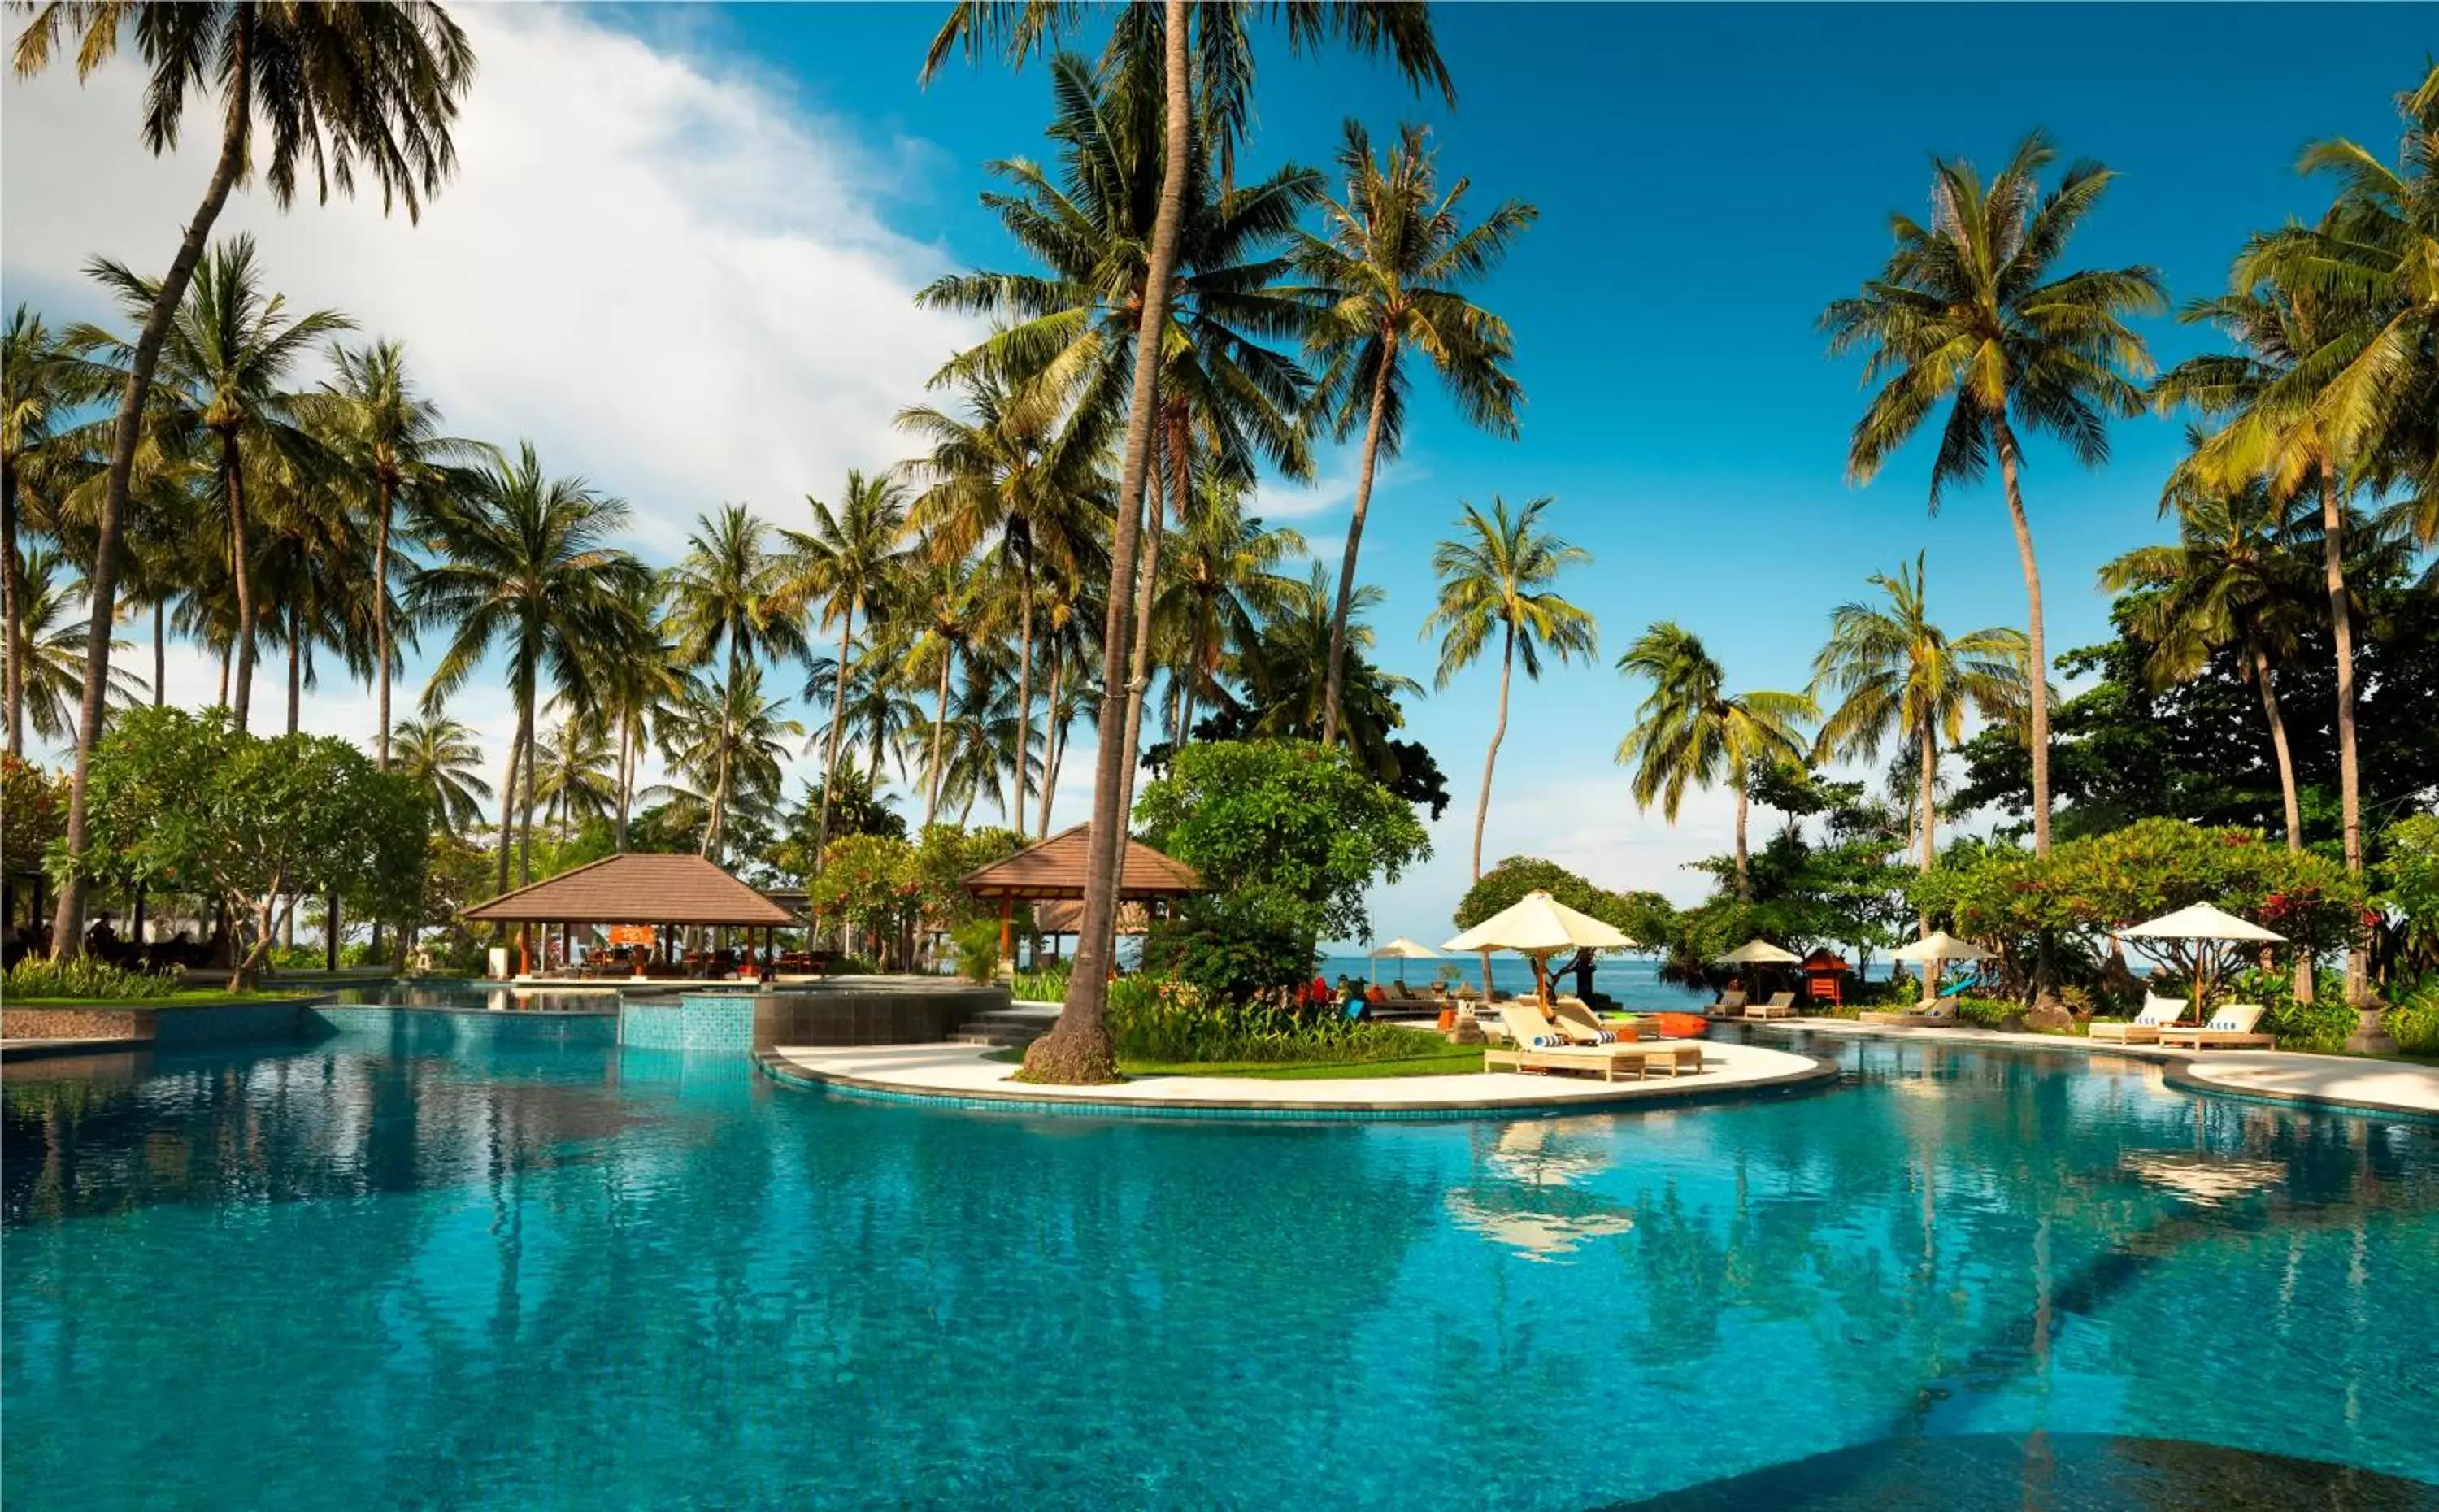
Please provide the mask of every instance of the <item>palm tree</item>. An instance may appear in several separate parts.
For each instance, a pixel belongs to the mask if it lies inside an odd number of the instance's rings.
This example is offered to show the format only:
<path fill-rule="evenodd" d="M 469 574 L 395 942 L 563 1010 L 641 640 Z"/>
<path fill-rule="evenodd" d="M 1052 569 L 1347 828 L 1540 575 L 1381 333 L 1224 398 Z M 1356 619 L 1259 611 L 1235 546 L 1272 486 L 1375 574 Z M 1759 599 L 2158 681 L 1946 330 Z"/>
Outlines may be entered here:
<path fill-rule="evenodd" d="M 660 613 L 664 585 L 648 574 L 629 576 L 616 585 L 611 633 L 588 644 L 593 663 L 594 712 L 616 730 L 616 797 L 614 821 L 614 848 L 625 852 L 641 766 L 652 729 L 663 710 L 684 697 L 684 664 L 676 641 L 666 638 Z"/>
<path fill-rule="evenodd" d="M 926 795 L 922 827 L 928 828 L 936 818 L 944 766 L 952 685 L 960 659 L 979 636 L 991 632 L 991 601 L 982 583 L 983 573 L 964 561 L 941 561 L 927 543 L 919 543 L 899 559 L 899 581 L 891 593 L 905 608 L 914 636 L 908 648 L 909 672 L 935 680 L 935 703 L 926 770 Z"/>
<path fill-rule="evenodd" d="M 1181 628 L 1182 660 L 1170 672 L 1175 709 L 1170 720 L 1173 739 L 1180 745 L 1191 738 L 1197 698 L 1219 694 L 1217 678 L 1225 657 L 1256 642 L 1262 623 L 1280 609 L 1298 583 L 1276 570 L 1280 564 L 1308 551 L 1303 536 L 1291 528 L 1269 528 L 1242 512 L 1244 489 L 1206 475 L 1188 495 L 1175 546 L 1167 617 Z"/>
<path fill-rule="evenodd" d="M 491 788 L 478 774 L 484 756 L 472 730 L 436 711 L 421 719 L 410 718 L 399 720 L 390 735 L 397 773 L 415 783 L 442 831 L 456 837 L 481 825 L 481 804 L 493 796 Z"/>
<path fill-rule="evenodd" d="M 417 571 L 407 599 L 418 619 L 451 627 L 451 639 L 433 671 L 424 700 L 427 713 L 464 684 L 494 646 L 504 647 L 518 720 L 503 792 L 497 885 L 507 891 L 512 811 L 520 807 L 517 777 L 525 777 L 522 809 L 527 840 L 522 881 L 530 881 L 530 826 L 536 785 L 532 756 L 535 717 L 545 670 L 559 695 L 578 708 L 590 707 L 595 667 L 588 649 L 620 636 L 624 595 L 633 595 L 646 568 L 609 542 L 630 517 L 626 504 L 598 494 L 581 477 L 545 478 L 530 441 L 513 462 L 501 461 L 480 471 L 465 497 L 447 501 L 431 521 L 436 560 Z"/>
<path fill-rule="evenodd" d="M 2050 845 L 2049 728 L 2043 610 L 2037 556 L 2020 486 L 2022 454 L 2016 427 L 2055 436 L 2088 468 L 2108 459 L 2107 418 L 2140 415 L 2145 400 L 2134 379 L 2151 371 L 2147 347 L 2125 321 L 2166 306 L 2158 274 L 2147 265 L 2052 275 L 2073 234 L 2101 198 L 2114 174 L 2093 162 L 2074 162 L 2045 196 L 2038 180 L 2056 154 L 2042 133 L 2034 132 L 1987 185 L 1965 160 L 1935 160 L 1931 223 L 1891 215 L 1895 248 L 1883 270 L 1855 296 L 1832 302 L 1820 320 L 1833 356 L 1868 348 L 1864 382 L 1884 381 L 1854 429 L 1848 454 L 1849 480 L 1865 485 L 1946 399 L 1952 401 L 1932 473 L 1930 503 L 1934 512 L 1947 487 L 1979 481 L 1996 453 L 2027 592 L 2031 667 L 2029 725 L 2036 853 L 2046 857 Z"/>
<path fill-rule="evenodd" d="M 82 669 L 82 636 L 79 614 L 88 584 L 66 574 L 67 563 L 57 550 L 39 547 L 27 553 L 20 565 L 19 614 L 13 652 L 21 668 L 22 714 L 41 739 L 57 744 L 75 739 Z M 146 693 L 147 684 L 124 667 L 112 667 L 109 707 L 131 707 Z"/>
<path fill-rule="evenodd" d="M 1111 47 L 1148 56 L 1155 40 L 1160 49 L 1164 109 L 1163 177 L 1147 260 L 1104 603 L 1101 730 L 1116 730 L 1124 720 L 1117 704 L 1128 671 L 1126 610 L 1136 580 L 1139 523 L 1151 459 L 1157 377 L 1184 209 L 1186 178 L 1198 116 L 1189 75 L 1189 15 L 1199 15 L 1204 93 L 1199 113 L 1201 127 L 1222 141 L 1222 157 L 1249 121 L 1253 53 L 1244 30 L 1246 7 L 1165 0 L 1156 34 L 1147 6 L 1120 12 Z M 1098 743 L 1092 824 L 1109 842 L 1089 861 L 1079 929 L 1077 980 L 1053 1031 L 1028 1048 L 1024 1076 L 1052 1082 L 1105 1082 L 1117 1076 L 1103 1015 L 1116 910 L 1121 792 L 1135 754 L 1106 738 Z M 1412 81 L 1434 83 L 1454 101 L 1425 7 L 1362 2 L 1284 9 L 1291 42 L 1306 47 L 1332 35 L 1367 53 L 1388 52 Z M 1020 63 L 1075 17 L 1075 9 L 1052 0 L 958 0 L 926 55 L 925 80 L 961 44 L 970 58 L 996 52 Z"/>
<path fill-rule="evenodd" d="M 72 775 L 66 844 L 72 853 L 86 847 L 86 777 L 107 687 L 121 542 L 142 422 L 169 329 L 227 195 L 252 166 L 263 165 L 274 199 L 284 210 L 294 198 L 300 163 L 309 165 L 323 200 L 332 186 L 352 196 L 360 169 L 381 187 L 384 209 L 402 199 L 411 220 L 455 166 L 452 123 L 473 67 L 472 48 L 440 6 L 425 0 L 374 0 L 347 6 L 264 6 L 241 0 L 45 0 L 17 37 L 13 63 L 20 78 L 41 72 L 72 38 L 80 80 L 114 58 L 124 36 L 133 36 L 150 72 L 141 138 L 155 156 L 175 146 L 190 88 L 215 87 L 223 106 L 220 151 L 203 198 L 143 320 L 116 408 L 92 577 L 92 608 L 79 744 Z M 54 923 L 55 951 L 64 958 L 82 949 L 82 881 L 72 878 L 62 884 Z M 266 151 L 253 150 L 258 116 L 271 126 Z"/>
<path fill-rule="evenodd" d="M 718 515 L 700 515 L 685 556 L 667 575 L 664 585 L 681 665 L 705 665 L 725 649 L 726 668 L 721 687 L 740 690 L 745 672 L 765 655 L 800 655 L 805 647 L 800 621 L 788 598 L 788 566 L 769 546 L 771 527 L 739 505 L 725 505 Z M 715 822 L 704 832 L 704 855 L 719 844 L 718 820 L 726 810 L 727 772 L 714 773 L 710 809 Z M 725 736 L 715 747 L 724 755 L 733 748 Z"/>
<path fill-rule="evenodd" d="M 1255 642 L 1239 652 L 1231 666 L 1251 707 L 1242 733 L 1251 738 L 1315 740 L 1334 717 L 1340 738 L 1357 766 L 1386 786 L 1398 780 L 1402 763 L 1392 740 L 1404 720 L 1397 700 L 1420 696 L 1424 689 L 1413 680 L 1377 667 L 1367 658 L 1376 635 L 1364 618 L 1385 596 L 1378 585 L 1358 585 L 1344 643 L 1349 654 L 1334 703 L 1328 699 L 1329 650 L 1335 626 L 1336 596 L 1327 567 L 1314 562 L 1308 578 L 1291 578 Z"/>
<path fill-rule="evenodd" d="M 1942 740 L 1951 747 L 1961 741 L 1967 713 L 1991 721 L 2022 720 L 2028 708 L 2030 654 L 2024 632 L 2006 628 L 1985 628 L 1951 638 L 1928 617 L 1926 556 L 1920 553 L 1911 568 L 1901 563 L 1894 577 L 1876 574 L 1866 581 L 1884 592 L 1886 605 L 1851 601 L 1832 611 L 1829 639 L 1815 659 L 1811 697 L 1836 699 L 1815 739 L 1815 759 L 1875 759 L 1892 735 L 1913 744 L 1917 766 L 1919 869 L 1931 873 L 1935 863 L 1936 784 Z"/>
<path fill-rule="evenodd" d="M 808 496 L 814 525 L 810 533 L 789 532 L 788 596 L 797 605 L 821 600 L 820 627 L 837 626 L 839 635 L 829 728 L 825 746 L 822 788 L 826 799 L 833 787 L 846 710 L 846 693 L 857 616 L 874 608 L 892 585 L 909 525 L 904 485 L 889 472 L 868 475 L 851 468 L 836 507 Z M 825 809 L 818 832 L 820 846 L 828 846 L 827 812 Z"/>
<path fill-rule="evenodd" d="M 265 293 L 252 236 L 239 236 L 204 256 L 159 353 L 163 368 L 152 401 L 165 440 L 171 449 L 190 449 L 213 461 L 228 525 L 227 546 L 238 627 L 232 713 L 240 732 L 247 726 L 259 613 L 254 588 L 247 488 L 250 460 L 259 470 L 279 462 L 294 471 L 320 471 L 331 460 L 306 429 L 294 397 L 282 386 L 292 368 L 322 340 L 353 325 L 346 315 L 328 309 L 291 318 L 282 295 Z M 151 310 L 158 295 L 159 284 L 108 259 L 96 259 L 92 271 L 132 314 Z M 80 340 L 122 365 L 131 360 L 131 347 L 90 328 L 78 328 Z"/>
<path fill-rule="evenodd" d="M 1441 584 L 1437 603 L 1421 629 L 1421 636 L 1443 635 L 1435 685 L 1444 691 L 1456 674 L 1478 659 L 1496 628 L 1502 641 L 1502 673 L 1497 720 L 1488 743 L 1474 828 L 1471 863 L 1473 880 L 1480 880 L 1483 839 L 1496 759 L 1506 730 L 1510 682 L 1519 658 L 1528 678 L 1538 680 L 1543 648 L 1561 663 L 1597 655 L 1597 631 L 1593 615 L 1548 590 L 1561 570 L 1592 561 L 1590 553 L 1540 528 L 1540 517 L 1555 500 L 1544 495 L 1511 516 L 1502 498 L 1495 495 L 1492 517 L 1463 502 L 1458 539 L 1438 543 L 1432 562 Z"/>
<path fill-rule="evenodd" d="M 1796 732 L 1799 722 L 1817 718 L 1817 708 L 1808 694 L 1779 691 L 1727 692 L 1723 670 L 1694 634 L 1670 621 L 1655 622 L 1629 646 L 1617 664 L 1619 672 L 1652 685 L 1615 756 L 1631 770 L 1631 791 L 1639 808 L 1660 801 L 1666 819 L 1675 822 L 1688 786 L 1708 788 L 1724 780 L 1736 794 L 1735 860 L 1738 899 L 1751 898 L 1747 832 L 1750 784 L 1754 774 L 1776 760 L 1802 762 L 1803 750 Z"/>
<path fill-rule="evenodd" d="M 1408 353 L 1427 355 L 1461 415 L 1496 436 L 1514 436 L 1523 392 L 1507 369 L 1513 346 L 1505 321 L 1469 300 L 1462 291 L 1494 270 L 1539 210 L 1522 201 L 1505 201 L 1478 225 L 1467 227 L 1462 207 L 1470 181 L 1462 179 L 1441 193 L 1426 127 L 1407 125 L 1385 158 L 1376 160 L 1366 130 L 1350 119 L 1338 161 L 1347 180 L 1344 198 L 1326 205 L 1326 237 L 1302 233 L 1296 257 L 1315 315 L 1308 346 L 1327 364 L 1319 384 L 1337 436 L 1343 439 L 1362 425 L 1363 437 L 1334 613 L 1327 705 L 1337 706 L 1361 543 L 1378 464 L 1403 449 Z M 1325 744 L 1338 737 L 1334 720 L 1323 728 Z"/>
<path fill-rule="evenodd" d="M 682 700 L 662 714 L 660 734 L 664 756 L 696 785 L 682 796 L 702 811 L 705 827 L 703 855 L 721 862 L 730 827 L 734 820 L 767 821 L 779 802 L 788 743 L 803 738 L 802 725 L 782 716 L 783 699 L 764 697 L 758 663 L 741 663 L 734 679 L 717 683 L 691 677 Z"/>
<path fill-rule="evenodd" d="M 571 718 L 542 738 L 535 758 L 537 775 L 536 793 L 555 826 L 559 844 L 565 845 L 574 824 L 587 819 L 607 817 L 614 812 L 618 795 L 614 756 L 606 723 L 596 719 Z"/>
<path fill-rule="evenodd" d="M 489 450 L 483 444 L 439 435 L 439 409 L 418 394 L 405 369 L 402 344 L 383 339 L 355 349 L 335 343 L 329 352 L 335 377 L 322 385 L 328 439 L 357 476 L 371 483 L 372 581 L 385 586 L 372 600 L 377 708 L 376 765 L 384 772 L 389 765 L 393 649 L 389 594 L 391 541 L 401 499 L 419 501 L 423 493 L 450 483 L 453 465 L 484 461 Z"/>
<path fill-rule="evenodd" d="M 989 545 L 1008 567 L 1018 640 L 1017 717 L 1031 730 L 1036 581 L 1042 573 L 1078 581 L 1096 560 L 1107 514 L 1106 485 L 1098 469 L 1106 442 L 1102 418 L 1083 409 L 1065 414 L 1052 386 L 1039 382 L 1015 387 L 977 377 L 960 382 L 970 418 L 960 418 L 929 405 L 901 409 L 896 423 L 930 442 L 930 452 L 908 468 L 921 490 L 907 507 L 907 524 L 922 534 L 942 561 L 959 560 Z M 1030 774 L 1019 767 L 1006 810 L 1021 817 Z"/>
<path fill-rule="evenodd" d="M 0 627 L 5 627 L 5 713 L 8 756 L 23 757 L 26 668 L 19 654 L 25 640 L 22 597 L 27 592 L 21 535 L 23 493 L 39 482 L 42 493 L 52 498 L 77 469 L 61 437 L 75 410 L 104 393 L 93 365 L 83 362 L 69 345 L 54 337 L 39 314 L 22 302 L 12 310 L 0 345 Z"/>

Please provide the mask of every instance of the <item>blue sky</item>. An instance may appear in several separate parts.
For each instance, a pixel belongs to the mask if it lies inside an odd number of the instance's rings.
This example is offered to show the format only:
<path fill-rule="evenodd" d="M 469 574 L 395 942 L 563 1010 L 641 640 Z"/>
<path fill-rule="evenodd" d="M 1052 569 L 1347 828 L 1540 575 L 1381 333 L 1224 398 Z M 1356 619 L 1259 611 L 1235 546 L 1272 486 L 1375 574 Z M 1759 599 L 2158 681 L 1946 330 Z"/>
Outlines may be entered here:
<path fill-rule="evenodd" d="M 1843 482 L 1844 439 L 1861 402 L 1855 367 L 1827 361 L 1813 320 L 1881 261 L 1889 210 L 1920 211 L 1934 151 L 1994 166 L 2035 125 L 2123 175 L 2073 250 L 2075 264 L 2153 263 L 2179 299 L 2216 291 L 2245 233 L 2321 207 L 2323 192 L 2291 171 L 2306 140 L 2341 133 L 2394 154 L 2393 99 L 2439 37 L 2416 8 L 1625 8 L 1476 5 L 1438 12 L 1459 104 L 1417 99 L 1383 65 L 1264 50 L 1258 129 L 1240 163 L 1327 165 L 1343 117 L 1433 124 L 1445 177 L 1471 176 L 1475 201 L 1530 200 L 1542 218 L 1481 297 L 1511 321 L 1528 405 L 1518 442 L 1470 433 L 1420 380 L 1406 455 L 1382 471 L 1363 547 L 1363 574 L 1390 596 L 1377 621 L 1385 663 L 1427 682 L 1434 654 L 1415 633 L 1432 599 L 1427 555 L 1465 498 L 1557 496 L 1552 522 L 1597 559 L 1566 590 L 1601 619 L 1604 658 L 1520 689 L 1491 810 L 1488 854 L 1552 854 L 1611 885 L 1700 894 L 1682 861 L 1725 846 L 1725 803 L 1693 803 L 1676 829 L 1634 812 L 1611 757 L 1634 699 L 1608 664 L 1646 622 L 1673 617 L 1702 635 L 1743 685 L 1800 686 L 1830 608 L 1865 591 L 1864 577 L 1928 549 L 1934 613 L 1952 630 L 2022 622 L 2022 585 L 1995 485 L 1926 510 L 1927 441 L 1861 490 Z M 1044 153 L 1047 77 L 955 62 L 925 91 L 915 73 L 941 6 L 582 9 L 489 19 L 464 177 L 415 231 L 357 207 L 282 218 L 240 205 L 300 287 L 433 341 L 444 407 L 523 435 L 637 502 L 648 549 L 666 557 L 693 511 L 738 497 L 793 525 L 796 493 L 829 490 L 840 464 L 880 465 L 895 454 L 885 423 L 958 332 L 897 311 L 893 297 L 946 267 L 1005 265 L 1007 244 L 974 201 L 988 157 Z M 72 250 L 139 254 L 164 197 L 183 214 L 205 164 L 145 165 L 131 137 L 85 128 L 62 85 L 11 86 L 5 267 L 10 293 L 82 314 Z M 2120 425 L 2113 466 L 2092 474 L 2036 441 L 2026 483 L 2057 650 L 2100 638 L 2106 620 L 2092 568 L 2157 534 L 2157 484 L 2179 446 L 2178 421 Z M 1379 932 L 1435 938 L 1466 880 L 1466 843 L 1497 678 L 1487 666 L 1409 712 L 1456 793 L 1430 867 L 1377 898 Z M 1344 524 L 1352 452 L 1325 454 L 1319 487 L 1264 501 L 1334 556 Z M 32 154 L 71 135 L 111 181 L 151 197 L 118 220 L 82 185 L 47 188 Z M 653 406 L 584 391 L 657 382 L 706 394 L 706 418 L 636 450 Z M 616 226 L 542 259 L 549 224 L 503 229 L 548 187 Z M 456 330 L 445 305 L 479 284 L 549 337 Z M 621 346 L 651 352 L 639 377 L 578 348 L 631 307 L 654 317 Z M 2163 364 L 2204 347 L 2210 337 L 2161 318 L 2147 331 Z M 604 124 L 547 148 L 552 120 L 598 108 Z M 756 430 L 755 405 L 801 380 L 804 396 Z M 365 258 L 391 256 L 403 271 L 367 292 Z M 1082 818 L 1082 774 L 1070 772 L 1061 820 Z M 464 248 L 463 271 L 416 286 Z M 535 368 L 558 338 L 567 360 Z"/>

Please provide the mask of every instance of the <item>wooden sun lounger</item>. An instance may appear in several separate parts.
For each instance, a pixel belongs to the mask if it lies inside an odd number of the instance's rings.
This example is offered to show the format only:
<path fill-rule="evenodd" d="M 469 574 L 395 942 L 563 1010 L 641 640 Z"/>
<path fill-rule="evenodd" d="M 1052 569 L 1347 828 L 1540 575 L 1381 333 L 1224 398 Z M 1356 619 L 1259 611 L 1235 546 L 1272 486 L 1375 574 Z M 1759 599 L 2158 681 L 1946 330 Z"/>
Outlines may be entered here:
<path fill-rule="evenodd" d="M 2093 1041 L 2123 1043 L 2158 1042 L 2163 1030 L 2175 1026 L 2184 1016 L 2188 999 L 2162 999 L 2146 994 L 2145 1006 L 2136 1018 L 2129 1022 L 2095 1021 L 2089 1025 L 2088 1036 Z"/>
<path fill-rule="evenodd" d="M 1485 1049 L 1486 1070 L 1504 1064 L 1521 1070 L 1586 1072 L 1599 1074 L 1604 1081 L 1614 1081 L 1629 1067 L 1638 1080 L 1659 1068 L 1673 1076 L 1702 1071 L 1701 1047 L 1694 1041 L 1625 1040 L 1602 1044 L 1533 1045 L 1535 1038 L 1549 1038 L 1560 1026 L 1540 1024 L 1537 1008 L 1523 1005 L 1507 1005 L 1500 1016 L 1511 1044 Z"/>
<path fill-rule="evenodd" d="M 2206 1024 L 2199 1026 L 2170 1026 L 2160 1029 L 2160 1042 L 2163 1047 L 2186 1046 L 2198 1051 L 2209 1048 L 2275 1048 L 2275 1037 L 2268 1032 L 2256 1032 L 2253 1027 L 2266 1011 L 2261 1005 L 2231 1004 L 2222 1005 Z"/>
<path fill-rule="evenodd" d="M 1859 1023 L 1880 1026 L 1935 1027 L 1954 1027 L 1961 1022 L 1956 999 L 1951 998 L 1939 1000 L 1926 1008 L 1913 1012 L 1867 1011 L 1859 1015 Z"/>
<path fill-rule="evenodd" d="M 1743 1011 L 1744 1018 L 1765 1020 L 1798 1016 L 1793 1004 L 1793 992 L 1783 991 L 1775 994 L 1765 1003 L 1749 1005 Z"/>

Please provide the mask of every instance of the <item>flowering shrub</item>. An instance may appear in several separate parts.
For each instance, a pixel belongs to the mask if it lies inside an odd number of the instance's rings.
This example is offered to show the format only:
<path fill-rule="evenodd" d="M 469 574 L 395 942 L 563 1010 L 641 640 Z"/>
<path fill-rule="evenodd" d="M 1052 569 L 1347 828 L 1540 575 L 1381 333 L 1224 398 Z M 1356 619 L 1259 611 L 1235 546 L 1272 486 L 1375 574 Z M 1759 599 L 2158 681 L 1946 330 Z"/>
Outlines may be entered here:
<path fill-rule="evenodd" d="M 1288 1061 L 1314 1058 L 1389 1059 L 1414 1055 L 1421 1041 L 1415 1031 L 1380 1023 L 1346 1021 L 1333 1006 L 1307 1013 L 1292 1009 L 1214 1001 L 1198 987 L 1169 978 L 1137 975 L 1113 983 L 1105 1013 L 1117 1053 L 1122 1058 L 1166 1062 Z"/>

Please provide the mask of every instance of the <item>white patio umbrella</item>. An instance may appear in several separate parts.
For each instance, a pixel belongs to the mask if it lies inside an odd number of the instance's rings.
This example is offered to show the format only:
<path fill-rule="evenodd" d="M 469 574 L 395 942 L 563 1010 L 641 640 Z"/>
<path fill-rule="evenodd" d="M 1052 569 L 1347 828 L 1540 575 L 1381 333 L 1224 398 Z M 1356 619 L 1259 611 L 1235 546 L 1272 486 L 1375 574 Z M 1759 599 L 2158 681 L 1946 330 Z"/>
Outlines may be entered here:
<path fill-rule="evenodd" d="M 1723 965 L 1769 964 L 1797 964 L 1802 957 L 1768 942 L 1757 938 L 1714 960 L 1713 964 Z"/>
<path fill-rule="evenodd" d="M 2285 937 L 2261 926 L 2207 904 L 2196 904 L 2119 931 L 2127 939 L 2166 941 L 2162 951 L 2137 945 L 2155 961 L 2185 968 L 2193 980 L 2197 1011 L 2206 1003 L 2212 977 L 2222 974 L 2212 969 L 2219 963 L 2219 945 L 2284 943 Z"/>
<path fill-rule="evenodd" d="M 1407 937 L 1400 936 L 1368 952 L 1372 961 L 1372 981 L 1378 983 L 1378 962 L 1384 958 L 1403 960 L 1414 959 L 1437 959 L 1437 953 L 1427 947 Z M 1403 970 L 1400 967 L 1399 981 L 1403 986 Z"/>
<path fill-rule="evenodd" d="M 1637 943 L 1610 924 L 1558 902 L 1548 891 L 1535 890 L 1507 909 L 1445 943 L 1442 949 L 1451 952 L 1512 949 L 1536 962 L 1537 985 L 1540 977 L 1540 963 L 1557 952 L 1582 949 L 1629 949 Z"/>
<path fill-rule="evenodd" d="M 1987 958 L 1987 953 L 1969 942 L 1958 938 L 1942 930 L 1889 952 L 1892 959 L 1925 963 L 1924 983 L 1924 1002 L 1936 998 L 1936 987 L 1943 963 L 1949 961 L 1978 961 Z"/>

